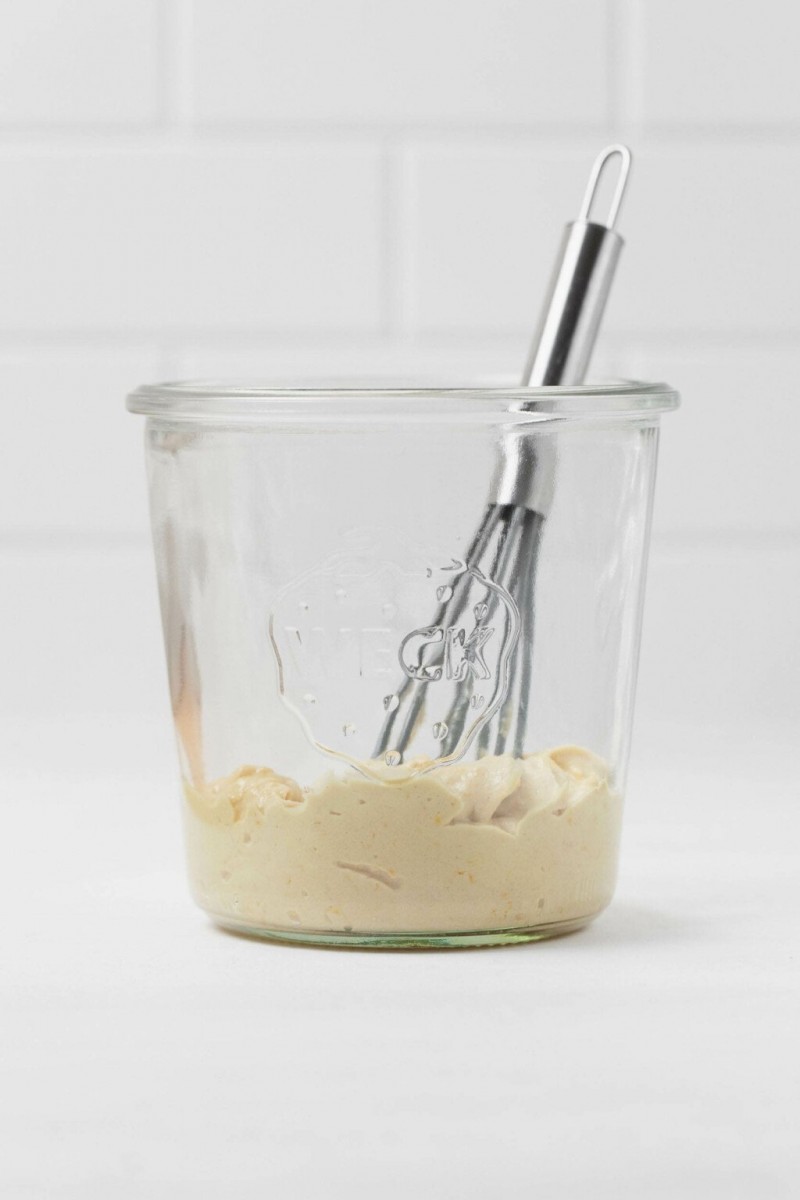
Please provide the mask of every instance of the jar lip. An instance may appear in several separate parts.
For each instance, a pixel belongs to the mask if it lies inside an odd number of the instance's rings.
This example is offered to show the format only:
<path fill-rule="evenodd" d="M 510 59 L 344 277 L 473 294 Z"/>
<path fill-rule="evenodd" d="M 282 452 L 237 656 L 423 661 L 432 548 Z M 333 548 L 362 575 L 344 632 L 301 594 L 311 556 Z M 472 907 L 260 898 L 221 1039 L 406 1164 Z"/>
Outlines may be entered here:
<path fill-rule="evenodd" d="M 569 419 L 640 418 L 677 408 L 679 394 L 666 384 L 621 379 L 566 387 L 527 387 L 494 381 L 458 383 L 361 379 L 341 380 L 277 380 L 263 383 L 210 380 L 188 380 L 143 385 L 128 395 L 127 409 L 138 414 L 203 424 L 220 420 L 273 422 L 364 421 L 395 419 L 525 422 Z"/>

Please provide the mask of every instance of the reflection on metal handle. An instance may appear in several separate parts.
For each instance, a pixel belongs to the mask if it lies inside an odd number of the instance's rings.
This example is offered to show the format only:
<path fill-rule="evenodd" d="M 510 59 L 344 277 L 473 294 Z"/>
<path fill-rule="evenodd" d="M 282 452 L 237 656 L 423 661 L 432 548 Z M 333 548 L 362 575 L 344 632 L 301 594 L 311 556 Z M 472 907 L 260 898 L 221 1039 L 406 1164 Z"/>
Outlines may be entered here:
<path fill-rule="evenodd" d="M 624 239 L 613 228 L 619 213 L 631 167 L 631 154 L 627 147 L 615 144 L 604 149 L 593 164 L 578 219 L 567 225 L 522 380 L 522 387 L 569 386 L 584 381 Z M 514 432 L 504 441 L 491 493 L 496 503 L 519 505 L 546 515 L 550 508 L 555 481 L 555 449 L 552 439 L 543 435 L 535 439 L 537 446 L 528 445 L 535 440 Z M 613 157 L 620 160 L 619 174 L 605 224 L 589 220 L 602 174 Z"/>
<path fill-rule="evenodd" d="M 604 149 L 593 165 L 578 220 L 567 225 L 539 324 L 522 379 L 522 386 L 554 386 L 580 383 L 584 379 L 624 239 L 613 228 L 619 212 L 631 166 L 631 155 L 627 147 L 615 145 Z M 606 225 L 588 220 L 595 199 L 599 181 L 609 161 L 618 156 L 620 160 L 620 171 Z"/>
<path fill-rule="evenodd" d="M 555 483 L 555 446 L 551 435 L 542 434 L 534 438 L 530 436 L 530 426 L 522 432 L 509 434 L 502 442 L 494 474 L 491 492 L 491 503 L 499 505 L 512 505 L 545 515 L 549 512 L 552 502 Z"/>

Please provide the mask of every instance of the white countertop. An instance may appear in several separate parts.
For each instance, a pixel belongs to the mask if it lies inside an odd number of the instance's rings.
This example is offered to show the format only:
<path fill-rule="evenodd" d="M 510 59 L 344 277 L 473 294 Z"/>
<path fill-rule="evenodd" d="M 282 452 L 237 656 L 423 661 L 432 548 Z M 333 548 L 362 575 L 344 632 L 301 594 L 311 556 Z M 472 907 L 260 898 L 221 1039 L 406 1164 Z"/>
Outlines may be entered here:
<path fill-rule="evenodd" d="M 495 950 L 401 953 L 314 950 L 251 941 L 217 932 L 189 901 L 183 880 L 179 819 L 167 738 L 143 729 L 107 729 L 100 720 L 89 725 L 19 729 L 12 735 L 2 845 L 5 904 L 0 1002 L 3 1030 L 1 1195 L 5 1198 L 275 1197 L 460 1197 L 723 1198 L 795 1197 L 800 1177 L 798 1126 L 800 975 L 798 963 L 800 795 L 785 763 L 796 756 L 796 728 L 748 735 L 651 731 L 638 737 L 629 786 L 620 884 L 614 905 L 588 930 L 560 940 Z M 81 757 L 99 735 L 103 748 L 90 774 Z M 126 758 L 147 762 L 147 771 L 119 769 Z"/>

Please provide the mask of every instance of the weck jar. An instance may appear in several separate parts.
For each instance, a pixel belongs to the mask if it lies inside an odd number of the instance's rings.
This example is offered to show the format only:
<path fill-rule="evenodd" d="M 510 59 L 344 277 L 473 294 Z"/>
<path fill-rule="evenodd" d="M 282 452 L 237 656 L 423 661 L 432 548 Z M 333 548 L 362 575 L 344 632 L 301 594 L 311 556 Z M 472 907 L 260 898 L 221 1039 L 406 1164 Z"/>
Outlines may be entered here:
<path fill-rule="evenodd" d="M 375 946 L 463 946 L 532 940 L 580 928 L 609 904 L 614 890 L 633 704 L 660 415 L 678 403 L 665 384 L 625 383 L 567 388 L 170 384 L 139 388 L 128 407 L 147 416 L 146 453 L 156 563 L 179 759 L 190 885 L 196 901 L 221 926 L 259 936 L 324 944 Z"/>

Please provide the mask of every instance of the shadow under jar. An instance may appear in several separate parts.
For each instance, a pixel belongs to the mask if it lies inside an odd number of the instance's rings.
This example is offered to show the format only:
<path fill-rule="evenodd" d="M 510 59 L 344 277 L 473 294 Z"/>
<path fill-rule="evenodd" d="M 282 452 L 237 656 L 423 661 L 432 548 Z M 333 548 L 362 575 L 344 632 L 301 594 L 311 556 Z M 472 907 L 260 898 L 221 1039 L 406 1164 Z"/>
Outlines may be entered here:
<path fill-rule="evenodd" d="M 220 926 L 260 936 L 323 944 L 373 946 L 459 946 L 528 941 L 579 928 L 609 904 L 614 889 L 633 702 L 660 414 L 678 403 L 666 385 L 627 383 L 569 388 L 161 385 L 141 388 L 129 398 L 129 409 L 147 415 L 146 448 L 153 534 L 181 774 L 189 876 L 195 900 Z M 503 503 L 491 484 L 516 461 L 532 476 L 530 509 Z"/>

